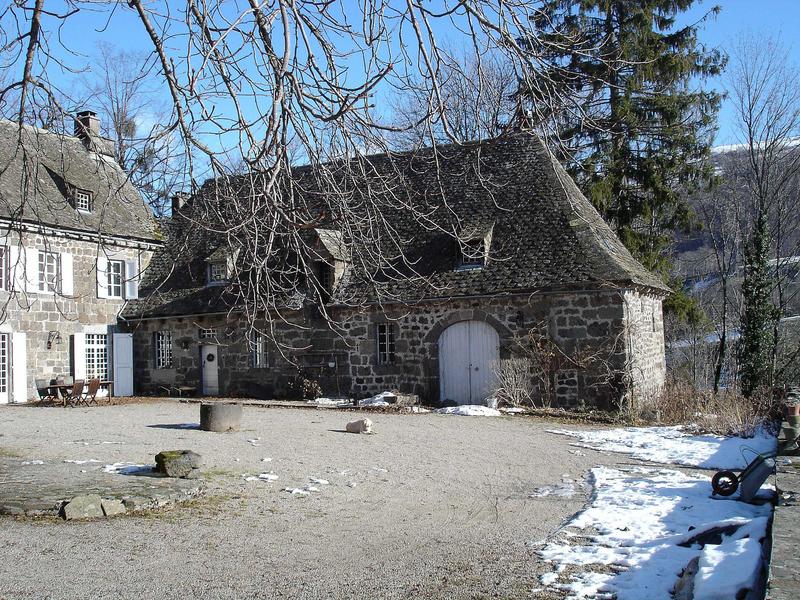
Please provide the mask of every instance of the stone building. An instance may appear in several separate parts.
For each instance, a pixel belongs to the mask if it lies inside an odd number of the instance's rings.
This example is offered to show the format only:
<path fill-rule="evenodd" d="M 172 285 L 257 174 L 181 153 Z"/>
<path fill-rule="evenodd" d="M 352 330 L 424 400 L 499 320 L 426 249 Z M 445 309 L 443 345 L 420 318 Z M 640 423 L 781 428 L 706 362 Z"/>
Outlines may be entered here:
<path fill-rule="evenodd" d="M 309 244 L 323 270 L 319 278 L 330 291 L 324 307 L 334 325 L 322 318 L 313 294 L 288 302 L 280 320 L 256 316 L 256 330 L 274 332 L 269 337 L 253 332 L 241 313 L 227 281 L 231 261 L 236 262 L 236 244 L 215 239 L 196 225 L 203 207 L 222 185 L 241 191 L 246 181 L 209 181 L 195 197 L 174 207 L 167 243 L 154 258 L 142 284 L 142 298 L 127 305 L 123 315 L 134 336 L 135 378 L 141 392 L 176 386 L 198 387 L 202 393 L 285 397 L 299 376 L 317 380 L 326 394 L 362 398 L 391 388 L 420 395 L 427 402 L 481 403 L 496 388 L 498 369 L 512 356 L 528 356 L 531 346 L 539 348 L 538 360 L 547 355 L 546 366 L 535 371 L 539 398 L 554 405 L 614 407 L 624 394 L 651 394 L 659 391 L 665 378 L 662 301 L 669 289 L 632 257 L 540 140 L 534 135 L 516 132 L 494 140 L 436 148 L 437 168 L 433 169 L 433 151 L 360 157 L 352 171 L 377 173 L 419 205 L 435 226 L 423 227 L 404 210 L 388 211 L 386 217 L 410 267 L 394 269 L 406 277 L 369 276 L 348 258 L 347 245 L 333 222 L 309 233 Z M 305 178 L 311 169 L 300 169 L 295 176 Z"/>
<path fill-rule="evenodd" d="M 113 157 L 109 142 L 100 137 L 98 118 L 92 112 L 82 112 L 76 120 L 74 137 L 0 120 L 0 236 L 0 304 L 0 403 L 23 402 L 37 396 L 37 381 L 63 378 L 116 380 L 115 394 L 132 394 L 132 363 L 130 334 L 114 336 L 119 313 L 126 301 L 138 297 L 138 281 L 159 243 L 152 214 Z"/>

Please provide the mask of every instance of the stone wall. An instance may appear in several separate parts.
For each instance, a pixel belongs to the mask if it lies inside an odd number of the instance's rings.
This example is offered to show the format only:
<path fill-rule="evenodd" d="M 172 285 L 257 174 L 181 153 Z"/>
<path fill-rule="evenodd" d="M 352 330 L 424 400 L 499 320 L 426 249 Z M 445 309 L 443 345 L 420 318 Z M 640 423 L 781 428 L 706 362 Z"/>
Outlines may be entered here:
<path fill-rule="evenodd" d="M 200 328 L 215 328 L 218 332 L 220 393 L 224 395 L 251 395 L 259 397 L 283 397 L 300 367 L 307 376 L 320 381 L 325 394 L 365 398 L 390 388 L 417 394 L 430 403 L 439 401 L 439 336 L 449 325 L 466 320 L 485 321 L 499 333 L 501 360 L 518 353 L 520 341 L 531 329 L 555 342 L 563 352 L 562 360 L 552 369 L 553 405 L 577 408 L 591 406 L 614 408 L 623 391 L 625 367 L 630 364 L 641 376 L 663 381 L 663 330 L 642 339 L 635 350 L 644 354 L 630 361 L 626 356 L 627 321 L 634 316 L 638 327 L 642 318 L 633 314 L 623 303 L 630 293 L 618 291 L 589 291 L 585 292 L 535 294 L 526 296 L 450 300 L 383 309 L 372 308 L 340 310 L 335 314 L 341 330 L 333 332 L 311 312 L 294 315 L 294 325 L 274 322 L 275 336 L 282 346 L 271 345 L 266 367 L 254 369 L 244 327 L 233 318 L 222 315 L 141 321 L 134 325 L 135 379 L 139 392 L 157 392 L 160 386 L 190 385 L 200 387 L 199 334 Z M 171 369 L 154 369 L 153 333 L 163 328 L 172 332 L 174 365 Z M 391 364 L 377 364 L 377 324 L 393 323 L 396 338 L 395 361 Z M 660 299 L 644 297 L 648 309 L 657 310 L 660 328 Z M 583 357 L 581 365 L 574 365 L 564 357 Z"/>
<path fill-rule="evenodd" d="M 39 250 L 71 255 L 73 271 L 73 294 L 68 297 L 51 293 L 29 291 L 20 289 L 24 284 L 20 276 L 14 277 L 13 271 L 9 279 L 15 290 L 0 290 L 0 302 L 2 309 L 0 330 L 7 333 L 22 332 L 26 333 L 27 381 L 27 399 L 12 398 L 16 403 L 36 397 L 35 378 L 49 379 L 73 374 L 72 337 L 75 333 L 110 333 L 116 326 L 118 315 L 124 303 L 122 299 L 98 299 L 96 266 L 98 253 L 104 253 L 117 260 L 137 261 L 141 269 L 145 268 L 152 255 L 153 245 L 109 240 L 101 246 L 87 236 L 24 234 L 15 233 L 5 236 L 4 246 L 26 249 L 20 255 Z M 21 258 L 16 266 L 21 269 L 25 258 Z"/>
<path fill-rule="evenodd" d="M 628 360 L 628 376 L 630 380 L 629 391 L 632 399 L 649 401 L 657 399 L 664 386 L 666 372 L 664 330 L 662 301 L 660 297 L 629 290 L 624 293 L 624 304 L 626 328 L 626 340 Z"/>

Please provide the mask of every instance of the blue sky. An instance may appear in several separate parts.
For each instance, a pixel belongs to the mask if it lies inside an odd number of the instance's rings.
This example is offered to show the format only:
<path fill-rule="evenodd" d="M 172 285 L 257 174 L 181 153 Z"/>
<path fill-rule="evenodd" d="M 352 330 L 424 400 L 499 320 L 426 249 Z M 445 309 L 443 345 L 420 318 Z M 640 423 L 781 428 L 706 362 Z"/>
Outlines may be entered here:
<path fill-rule="evenodd" d="M 726 51 L 732 48 L 737 38 L 746 33 L 757 35 L 778 35 L 789 48 L 793 62 L 800 63 L 800 43 L 796 33 L 800 28 L 800 0 L 705 0 L 681 17 L 681 22 L 695 21 L 717 3 L 722 7 L 722 12 L 707 22 L 700 34 L 701 40 L 709 47 L 716 47 Z M 69 60 L 73 65 L 85 62 L 85 58 L 94 53 L 97 42 L 109 43 L 122 50 L 147 50 L 147 43 L 141 24 L 123 2 L 110 20 L 98 12 L 93 14 L 85 9 L 66 25 L 61 37 L 78 55 Z M 721 144 L 736 143 L 733 111 L 729 102 L 724 101 L 719 120 L 719 131 L 714 143 Z M 707 83 L 712 87 L 723 90 L 723 81 L 719 80 Z M 354 2 L 357 0 L 341 0 L 345 2 Z"/>
<path fill-rule="evenodd" d="M 777 35 L 790 51 L 792 63 L 800 64 L 800 40 L 797 33 L 800 29 L 800 0 L 719 0 L 715 2 L 706 0 L 685 15 L 685 20 L 700 18 L 711 6 L 718 5 L 722 7 L 721 13 L 707 22 L 699 37 L 705 45 L 729 51 L 743 34 L 751 34 L 755 36 Z M 715 141 L 716 145 L 735 143 L 739 141 L 736 136 L 733 109 L 729 102 L 724 100 L 719 117 L 719 131 Z M 723 89 L 723 81 L 716 81 L 711 84 L 719 89 Z"/>

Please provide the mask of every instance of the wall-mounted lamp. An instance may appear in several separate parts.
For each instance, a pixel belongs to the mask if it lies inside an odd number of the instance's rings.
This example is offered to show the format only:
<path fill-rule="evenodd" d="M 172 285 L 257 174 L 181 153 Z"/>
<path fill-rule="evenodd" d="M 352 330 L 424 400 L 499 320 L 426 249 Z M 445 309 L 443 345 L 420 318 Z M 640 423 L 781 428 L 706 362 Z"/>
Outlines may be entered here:
<path fill-rule="evenodd" d="M 181 342 L 181 346 L 182 350 L 186 351 L 189 349 L 190 345 L 190 341 L 187 339 L 183 339 Z"/>
<path fill-rule="evenodd" d="M 52 348 L 53 344 L 62 344 L 62 339 L 59 331 L 52 330 L 48 332 L 48 337 L 46 346 L 48 350 Z"/>

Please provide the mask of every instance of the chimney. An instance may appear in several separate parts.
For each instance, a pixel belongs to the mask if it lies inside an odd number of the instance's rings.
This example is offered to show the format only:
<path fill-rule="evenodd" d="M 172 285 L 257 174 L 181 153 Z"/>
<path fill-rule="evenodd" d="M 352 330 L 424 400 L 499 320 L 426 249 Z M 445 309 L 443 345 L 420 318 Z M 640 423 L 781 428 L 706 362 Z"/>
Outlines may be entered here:
<path fill-rule="evenodd" d="M 173 215 L 176 213 L 185 205 L 189 198 L 189 194 L 185 192 L 177 192 L 171 197 L 172 211 Z"/>
<path fill-rule="evenodd" d="M 87 110 L 76 113 L 74 128 L 74 135 L 88 145 L 91 142 L 92 138 L 97 139 L 100 137 L 100 121 L 95 112 Z"/>

